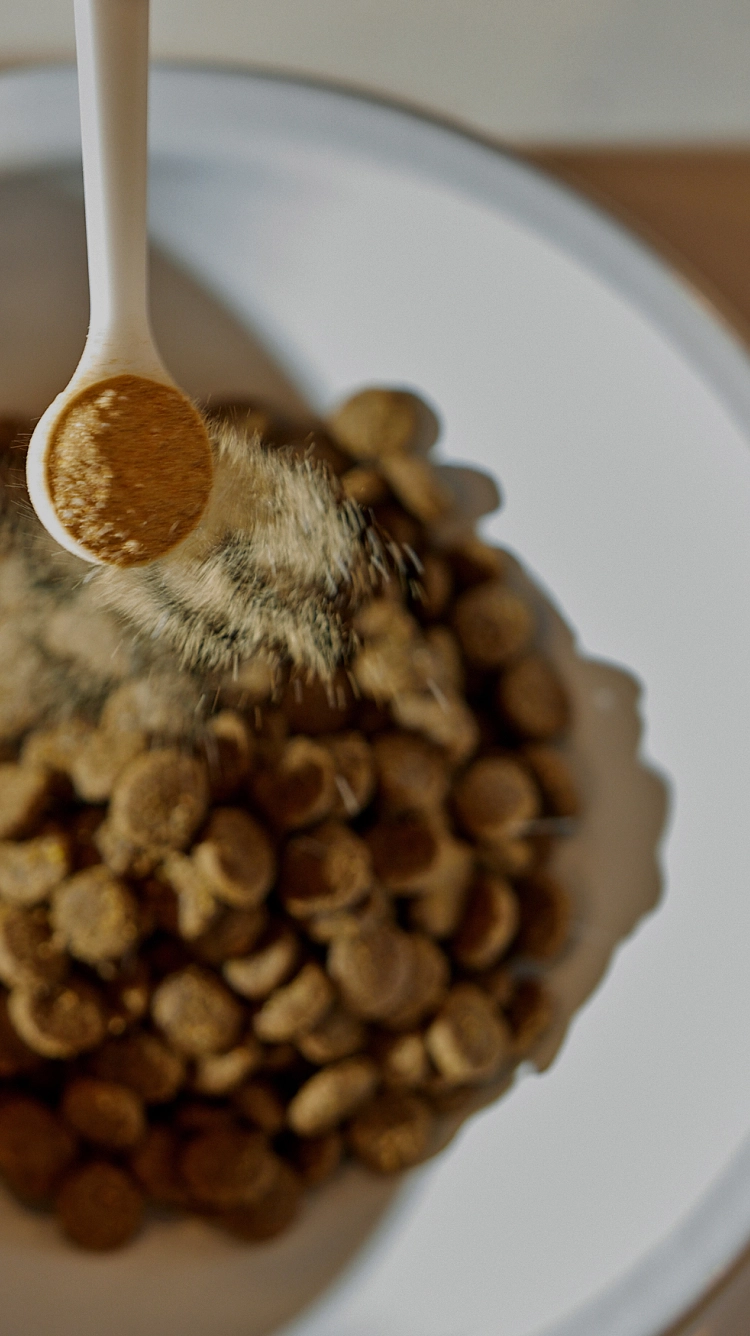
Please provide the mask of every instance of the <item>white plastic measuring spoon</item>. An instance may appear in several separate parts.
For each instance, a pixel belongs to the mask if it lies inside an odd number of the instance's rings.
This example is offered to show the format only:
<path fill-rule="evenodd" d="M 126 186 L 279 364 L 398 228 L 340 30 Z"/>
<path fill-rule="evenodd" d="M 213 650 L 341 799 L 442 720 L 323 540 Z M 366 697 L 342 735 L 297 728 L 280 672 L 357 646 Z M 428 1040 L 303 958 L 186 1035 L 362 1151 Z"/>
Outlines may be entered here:
<path fill-rule="evenodd" d="M 155 347 L 148 312 L 146 208 L 147 193 L 147 113 L 149 0 L 75 0 L 75 13 L 90 295 L 90 324 L 84 352 L 70 383 L 43 414 L 32 435 L 26 462 L 29 496 L 43 525 L 64 548 L 90 561 L 131 566 L 164 554 L 196 526 L 208 500 L 212 476 L 210 446 L 201 417 L 167 372 Z M 140 422 L 139 453 L 148 452 L 150 482 L 128 470 L 127 444 Z M 56 460 L 74 486 L 73 506 L 65 506 L 55 479 Z M 90 403 L 92 386 L 124 376 L 103 389 L 92 409 L 81 420 L 81 394 Z M 97 445 L 103 446 L 110 465 L 97 470 Z M 127 391 L 140 403 L 140 419 L 134 419 Z M 149 386 L 155 408 L 144 428 L 143 413 L 149 414 Z M 88 546 L 80 534 L 102 535 Z M 63 425 L 68 433 L 63 456 L 60 444 Z M 123 493 L 130 491 L 133 505 L 122 505 Z"/>

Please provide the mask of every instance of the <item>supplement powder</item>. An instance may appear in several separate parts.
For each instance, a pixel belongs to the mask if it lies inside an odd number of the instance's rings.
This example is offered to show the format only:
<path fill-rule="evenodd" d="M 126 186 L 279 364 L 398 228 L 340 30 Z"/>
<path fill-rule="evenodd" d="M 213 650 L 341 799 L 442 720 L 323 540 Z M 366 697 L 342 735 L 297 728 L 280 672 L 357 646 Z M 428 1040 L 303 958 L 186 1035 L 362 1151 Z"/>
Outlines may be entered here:
<path fill-rule="evenodd" d="M 137 376 L 125 374 L 101 381 L 83 391 L 62 414 L 51 436 L 47 465 L 47 485 L 55 511 L 68 532 L 97 559 L 121 567 L 143 565 L 163 555 L 193 531 L 206 505 L 212 484 L 212 462 L 208 436 L 199 414 L 177 389 Z"/>

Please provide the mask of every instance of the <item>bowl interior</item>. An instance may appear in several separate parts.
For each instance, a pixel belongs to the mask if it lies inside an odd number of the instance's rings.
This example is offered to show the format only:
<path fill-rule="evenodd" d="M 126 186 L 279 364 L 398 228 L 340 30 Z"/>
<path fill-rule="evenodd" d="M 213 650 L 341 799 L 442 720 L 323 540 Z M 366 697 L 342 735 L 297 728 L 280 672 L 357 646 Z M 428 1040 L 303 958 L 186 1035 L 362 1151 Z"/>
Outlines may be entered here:
<path fill-rule="evenodd" d="M 597 903 L 597 933 L 575 998 L 585 997 L 617 941 L 655 899 L 654 849 L 664 810 L 640 757 L 636 678 L 646 684 L 647 748 L 675 781 L 674 814 L 666 853 L 667 895 L 659 911 L 618 954 L 604 987 L 577 1018 L 560 1059 L 541 1081 L 526 1080 L 466 1128 L 445 1156 L 419 1176 L 355 1275 L 294 1329 L 301 1335 L 516 1336 L 565 1331 L 568 1314 L 581 1308 L 574 1330 L 646 1336 L 679 1312 L 750 1227 L 747 1208 L 735 1204 L 721 1241 L 701 1237 L 689 1268 L 666 1244 L 658 1294 L 629 1281 L 612 1312 L 589 1307 L 690 1218 L 744 1140 L 750 1120 L 750 1079 L 743 1055 L 750 980 L 744 958 L 750 923 L 742 833 L 747 826 L 750 636 L 743 610 L 750 594 L 750 457 L 741 417 L 750 398 L 748 371 L 732 344 L 653 261 L 555 188 L 489 150 L 391 109 L 291 83 L 173 70 L 155 82 L 152 196 L 155 325 L 171 371 L 196 395 L 264 391 L 279 402 L 325 404 L 366 381 L 413 385 L 434 401 L 446 423 L 443 454 L 499 475 L 508 501 L 487 531 L 519 552 L 576 629 L 587 653 L 629 669 L 582 668 L 563 625 L 550 611 L 550 633 L 575 682 L 593 805 L 589 851 L 569 855 L 582 906 Z M 8 77 L 0 96 L 15 115 L 0 133 L 0 269 L 5 297 L 0 323 L 0 410 L 39 411 L 68 377 L 82 344 L 86 320 L 84 249 L 75 160 L 75 99 L 70 75 L 50 73 Z M 286 1314 L 263 1316 L 259 1275 L 289 1273 L 271 1247 L 252 1254 L 212 1244 L 187 1224 L 169 1239 L 100 1264 L 43 1245 L 51 1288 L 64 1286 L 70 1330 L 96 1326 L 107 1293 L 119 1292 L 112 1333 L 145 1331 L 156 1304 L 166 1332 L 261 1332 Z M 33 1331 L 51 1312 L 38 1276 L 43 1223 L 13 1221 L 0 1236 L 19 1330 Z M 351 1246 L 367 1234 L 389 1194 L 353 1204 Z M 616 752 L 644 804 L 635 820 L 612 782 Z M 642 897 L 622 913 L 629 877 Z M 600 796 L 615 824 L 593 820 Z M 575 971 L 560 963 L 561 996 Z M 89 1319 L 74 1306 L 83 1286 Z M 343 1246 L 327 1275 L 353 1250 Z"/>

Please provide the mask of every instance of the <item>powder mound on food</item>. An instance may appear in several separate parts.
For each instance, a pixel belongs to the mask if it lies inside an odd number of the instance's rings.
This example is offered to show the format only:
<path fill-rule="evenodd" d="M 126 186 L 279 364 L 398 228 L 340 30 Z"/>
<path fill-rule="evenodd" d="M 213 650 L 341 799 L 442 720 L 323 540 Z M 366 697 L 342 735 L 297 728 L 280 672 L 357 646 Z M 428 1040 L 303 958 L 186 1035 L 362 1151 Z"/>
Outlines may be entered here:
<path fill-rule="evenodd" d="M 137 376 L 124 374 L 100 381 L 82 392 L 61 415 L 51 437 L 47 462 L 47 485 L 56 514 L 71 536 L 100 561 L 123 567 L 147 564 L 173 548 L 193 530 L 205 509 L 213 480 L 210 442 L 200 415 L 177 389 Z"/>

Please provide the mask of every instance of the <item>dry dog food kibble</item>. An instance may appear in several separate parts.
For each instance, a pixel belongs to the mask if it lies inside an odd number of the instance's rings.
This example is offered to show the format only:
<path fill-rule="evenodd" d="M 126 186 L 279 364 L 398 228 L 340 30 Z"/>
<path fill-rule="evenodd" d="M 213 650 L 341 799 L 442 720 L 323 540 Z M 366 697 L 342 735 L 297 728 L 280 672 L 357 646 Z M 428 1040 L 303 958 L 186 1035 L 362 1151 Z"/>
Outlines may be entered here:
<path fill-rule="evenodd" d="M 76 1138 L 42 1102 L 24 1097 L 15 1097 L 0 1106 L 0 1170 L 11 1189 L 22 1198 L 35 1202 L 48 1200 L 53 1194 L 64 1173 L 72 1163 L 76 1154 Z"/>
<path fill-rule="evenodd" d="M 116 1248 L 135 1236 L 147 1204 L 196 1212 L 242 1241 L 259 1245 L 293 1225 L 306 1196 L 354 1160 L 363 1172 L 397 1174 L 429 1156 L 446 1136 L 445 1114 L 487 1101 L 547 1033 L 557 1007 L 544 975 L 571 938 L 572 904 L 550 865 L 554 844 L 582 809 L 573 768 L 560 744 L 571 721 L 567 693 L 540 640 L 532 600 L 516 586 L 513 561 L 459 524 L 425 453 L 435 438 L 435 416 L 409 392 L 377 389 L 359 392 L 322 424 L 291 426 L 260 406 L 232 408 L 233 422 L 260 433 L 259 450 L 328 469 L 325 486 L 371 509 L 352 522 L 367 551 L 368 590 L 336 613 L 336 642 L 349 647 L 328 678 L 242 654 L 226 678 L 191 644 L 193 672 L 157 643 L 171 604 L 156 605 L 148 645 L 134 651 L 119 628 L 105 650 L 109 668 L 90 703 L 82 686 L 70 711 L 25 722 L 2 744 L 0 771 L 0 1174 L 19 1199 L 53 1205 L 62 1229 L 79 1247 Z M 221 625 L 196 613 L 196 635 L 221 638 Z"/>
<path fill-rule="evenodd" d="M 106 1251 L 123 1245 L 136 1233 L 141 1223 L 144 1205 L 143 1195 L 133 1178 L 117 1165 L 104 1161 L 92 1161 L 71 1172 L 63 1183 L 56 1200 L 57 1215 L 64 1232 L 79 1246 L 96 1251 Z"/>
<path fill-rule="evenodd" d="M 139 930 L 138 904 L 126 885 L 112 875 L 107 868 L 94 866 L 76 874 L 56 887 L 51 897 L 51 923 L 56 934 L 72 957 L 91 966 L 122 958 L 136 943 Z"/>
<path fill-rule="evenodd" d="M 275 1176 L 264 1194 L 256 1201 L 233 1207 L 221 1212 L 217 1219 L 219 1224 L 233 1234 L 246 1241 L 259 1243 L 272 1238 L 286 1229 L 293 1221 L 299 1208 L 302 1186 L 298 1176 L 286 1162 L 277 1160 Z"/>
<path fill-rule="evenodd" d="M 384 1091 L 352 1120 L 349 1131 L 349 1142 L 356 1156 L 369 1167 L 380 1173 L 393 1173 L 413 1165 L 424 1155 L 427 1148 L 433 1118 L 427 1103 L 416 1095 Z"/>
<path fill-rule="evenodd" d="M 88 1066 L 91 1072 L 105 1081 L 117 1082 L 133 1090 L 148 1104 L 170 1103 L 183 1085 L 186 1078 L 186 1063 L 184 1058 L 155 1035 L 135 1028 L 130 1034 L 108 1041 L 91 1056 Z"/>
<path fill-rule="evenodd" d="M 209 1131 L 190 1140 L 181 1156 L 180 1167 L 183 1178 L 193 1198 L 202 1205 L 217 1209 L 250 1204 L 260 1199 L 273 1183 L 276 1171 L 276 1161 L 269 1148 L 266 1138 L 259 1132 L 228 1128 L 224 1130 Z"/>
<path fill-rule="evenodd" d="M 8 1012 L 10 1019 L 20 1038 L 36 1053 L 48 1059 L 71 1059 L 82 1053 L 96 1049 L 105 1039 L 107 1032 L 107 1020 L 103 995 L 85 980 L 75 979 L 58 986 L 23 986 L 12 989 L 8 1001 Z"/>
<path fill-rule="evenodd" d="M 243 1011 L 231 994 L 212 973 L 194 965 L 184 969 L 165 978 L 155 991 L 152 1002 L 152 1013 L 155 1023 L 175 1049 L 186 1056 L 195 1058 L 228 1050 L 241 1030 Z"/>
<path fill-rule="evenodd" d="M 61 1113 L 70 1126 L 84 1139 L 96 1145 L 114 1150 L 133 1148 L 143 1137 L 147 1128 L 143 1103 L 137 1094 L 126 1086 L 93 1078 L 81 1077 L 70 1082 L 64 1092 L 61 1104 Z"/>
<path fill-rule="evenodd" d="M 290 1102 L 288 1113 L 289 1126 L 301 1136 L 316 1136 L 328 1131 L 344 1121 L 371 1094 L 378 1084 L 378 1070 L 376 1064 L 365 1056 L 343 1060 L 322 1069 L 308 1079 Z"/>

